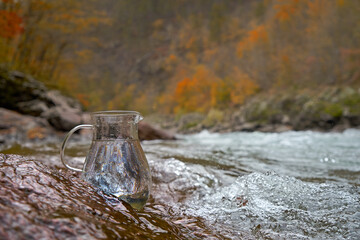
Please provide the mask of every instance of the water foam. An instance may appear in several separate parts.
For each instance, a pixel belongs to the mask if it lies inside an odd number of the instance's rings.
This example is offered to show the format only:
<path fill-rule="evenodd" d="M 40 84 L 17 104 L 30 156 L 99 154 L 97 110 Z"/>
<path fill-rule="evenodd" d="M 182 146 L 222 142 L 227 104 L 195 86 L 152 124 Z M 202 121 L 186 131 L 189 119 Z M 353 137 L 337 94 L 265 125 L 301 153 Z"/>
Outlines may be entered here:
<path fill-rule="evenodd" d="M 235 230 L 248 231 L 257 236 L 275 238 L 279 237 L 292 238 L 332 238 L 342 236 L 350 239 L 360 234 L 359 213 L 360 209 L 359 200 L 359 189 L 346 185 L 341 186 L 330 183 L 317 184 L 304 182 L 293 177 L 278 175 L 274 173 L 254 173 L 237 178 L 233 184 L 215 190 L 201 199 L 194 199 L 186 202 L 186 213 L 202 217 L 215 224 L 219 223 L 227 225 Z"/>

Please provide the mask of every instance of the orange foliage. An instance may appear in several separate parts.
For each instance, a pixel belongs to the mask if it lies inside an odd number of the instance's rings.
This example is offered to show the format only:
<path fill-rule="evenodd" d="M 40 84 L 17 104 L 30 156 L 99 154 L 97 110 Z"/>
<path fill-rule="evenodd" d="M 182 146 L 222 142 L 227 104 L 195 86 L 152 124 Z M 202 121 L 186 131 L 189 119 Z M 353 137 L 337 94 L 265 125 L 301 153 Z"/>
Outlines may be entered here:
<path fill-rule="evenodd" d="M 218 80 L 213 73 L 208 70 L 205 66 L 199 66 L 196 70 L 195 75 L 191 78 L 185 78 L 178 83 L 174 93 L 176 105 L 175 112 L 179 112 L 186 111 L 184 112 L 198 111 L 203 112 L 208 110 L 211 105 L 211 89 L 212 83 Z"/>
<path fill-rule="evenodd" d="M 195 79 L 186 78 L 184 79 L 178 83 L 175 92 L 175 102 L 177 103 L 177 107 L 175 108 L 175 112 L 186 111 L 195 111 L 197 108 L 197 103 L 195 102 L 195 98 L 196 92 L 194 91 L 194 87 L 198 81 L 199 80 Z"/>
<path fill-rule="evenodd" d="M 164 20 L 162 19 L 158 19 L 154 21 L 153 24 L 152 24 L 155 29 L 158 29 L 163 27 L 164 25 Z"/>
<path fill-rule="evenodd" d="M 254 29 L 250 31 L 249 32 L 248 37 L 248 41 L 253 43 L 261 41 L 266 41 L 268 38 L 268 36 L 264 26 L 263 25 L 259 25 L 261 26 L 258 26 Z"/>
<path fill-rule="evenodd" d="M 9 39 L 13 38 L 18 35 L 22 33 L 24 29 L 23 27 L 23 23 L 22 19 L 17 13 L 9 11 L 4 10 L 0 10 L 0 29 L 1 29 L 0 33 L 0 37 L 1 37 Z"/>
<path fill-rule="evenodd" d="M 318 17 L 322 15 L 325 11 L 329 10 L 329 7 L 326 5 L 329 4 L 329 1 L 325 0 L 316 0 L 314 1 L 309 1 L 308 4 L 308 14 L 312 17 Z"/>
<path fill-rule="evenodd" d="M 174 66 L 176 63 L 178 59 L 176 55 L 172 54 L 170 54 L 164 61 L 164 68 L 168 71 L 173 71 Z"/>
<path fill-rule="evenodd" d="M 291 62 L 290 61 L 290 59 L 288 55 L 285 54 L 281 56 L 282 62 L 287 63 Z"/>
<path fill-rule="evenodd" d="M 291 19 L 291 16 L 295 14 L 299 4 L 300 0 L 285 0 L 287 1 L 282 0 L 278 0 L 278 4 L 274 5 L 274 9 L 278 11 L 277 12 L 275 16 L 275 18 L 281 22 L 287 21 Z"/>
<path fill-rule="evenodd" d="M 345 2 L 345 0 L 337 0 L 336 2 L 339 7 L 340 7 L 344 6 Z"/>
<path fill-rule="evenodd" d="M 79 59 L 80 61 L 85 62 L 90 60 L 93 56 L 93 52 L 88 49 L 83 49 L 85 50 L 79 50 L 74 53 L 79 57 Z"/>
<path fill-rule="evenodd" d="M 191 37 L 190 40 L 189 38 L 185 45 L 186 50 L 187 49 L 192 49 L 190 48 L 194 47 L 195 41 L 196 40 L 195 37 Z"/>
<path fill-rule="evenodd" d="M 179 81 L 173 94 L 174 104 L 175 106 L 174 111 L 177 113 L 197 111 L 201 112 L 205 112 L 212 108 L 220 108 L 232 106 L 243 103 L 244 100 L 249 96 L 255 93 L 258 87 L 247 75 L 242 73 L 237 67 L 230 77 L 223 79 L 218 78 L 215 74 L 204 66 L 201 66 L 197 68 L 195 73 L 192 78 L 187 77 L 180 81 Z M 166 96 L 163 96 L 162 100 L 166 99 Z"/>
<path fill-rule="evenodd" d="M 266 29 L 264 25 L 260 25 L 249 31 L 247 37 L 243 39 L 243 40 L 239 42 L 237 48 L 237 52 L 239 57 L 242 57 L 244 51 L 253 49 L 256 45 L 256 44 L 265 43 L 268 41 L 268 34 Z"/>
<path fill-rule="evenodd" d="M 88 100 L 88 95 L 79 93 L 79 94 L 76 95 L 76 97 L 79 101 L 85 108 L 89 107 L 90 103 L 89 98 Z"/>
<path fill-rule="evenodd" d="M 321 20 L 327 12 L 329 15 L 329 11 L 331 8 L 332 2 L 325 0 L 316 0 L 312 1 L 308 1 L 307 4 L 307 9 L 305 10 L 308 15 L 309 19 L 312 22 L 306 26 L 308 27 L 305 29 L 308 34 L 313 34 L 317 32 L 321 29 L 322 25 L 321 24 L 322 20 Z"/>
<path fill-rule="evenodd" d="M 248 75 L 243 73 L 240 69 L 236 68 L 234 70 L 234 75 L 235 79 L 234 79 L 230 94 L 231 99 L 231 103 L 235 105 L 238 104 L 242 104 L 246 98 L 252 95 L 257 91 L 259 87 Z"/>
<path fill-rule="evenodd" d="M 169 61 L 173 62 L 177 60 L 177 57 L 173 54 L 172 53 L 169 57 Z"/>

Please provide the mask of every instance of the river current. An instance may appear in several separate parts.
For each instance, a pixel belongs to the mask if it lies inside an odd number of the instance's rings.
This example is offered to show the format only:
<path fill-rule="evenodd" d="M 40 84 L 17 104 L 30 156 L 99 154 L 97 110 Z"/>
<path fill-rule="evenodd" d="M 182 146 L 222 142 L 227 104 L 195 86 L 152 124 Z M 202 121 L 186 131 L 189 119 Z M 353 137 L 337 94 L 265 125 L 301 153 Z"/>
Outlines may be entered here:
<path fill-rule="evenodd" d="M 114 207 L 114 201 L 103 195 L 84 195 L 83 204 L 94 201 L 99 203 L 88 205 L 99 214 L 108 215 L 108 220 L 102 218 L 101 223 L 104 227 L 94 229 L 85 237 L 97 239 L 130 238 L 137 239 L 318 239 L 358 239 L 360 235 L 360 130 L 350 129 L 340 133 L 324 133 L 309 131 L 274 133 L 262 133 L 258 132 L 210 133 L 206 131 L 197 134 L 180 136 L 177 141 L 143 141 L 142 145 L 148 160 L 152 174 L 152 189 L 150 198 L 143 210 L 135 211 L 128 207 Z M 2 153 L 15 153 L 25 155 L 53 169 L 49 176 L 56 175 L 54 171 L 67 172 L 61 164 L 58 154 L 59 142 L 13 145 L 2 148 Z M 67 155 L 72 162 L 80 166 L 88 150 L 90 139 L 83 139 L 70 143 Z M 72 185 L 70 192 L 85 191 L 81 183 Z M 80 176 L 63 174 L 63 179 L 70 178 L 76 182 Z M 127 220 L 123 222 L 124 215 Z"/>

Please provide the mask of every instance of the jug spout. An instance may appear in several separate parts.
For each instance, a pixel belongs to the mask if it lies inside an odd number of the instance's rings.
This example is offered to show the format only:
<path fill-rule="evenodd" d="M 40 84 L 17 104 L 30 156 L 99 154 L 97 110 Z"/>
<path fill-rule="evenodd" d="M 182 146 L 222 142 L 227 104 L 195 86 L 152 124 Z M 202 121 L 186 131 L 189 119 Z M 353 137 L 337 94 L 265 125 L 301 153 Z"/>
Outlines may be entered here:
<path fill-rule="evenodd" d="M 138 123 L 144 119 L 144 118 L 139 112 L 137 116 L 136 116 L 134 121 L 136 122 L 134 123 Z"/>

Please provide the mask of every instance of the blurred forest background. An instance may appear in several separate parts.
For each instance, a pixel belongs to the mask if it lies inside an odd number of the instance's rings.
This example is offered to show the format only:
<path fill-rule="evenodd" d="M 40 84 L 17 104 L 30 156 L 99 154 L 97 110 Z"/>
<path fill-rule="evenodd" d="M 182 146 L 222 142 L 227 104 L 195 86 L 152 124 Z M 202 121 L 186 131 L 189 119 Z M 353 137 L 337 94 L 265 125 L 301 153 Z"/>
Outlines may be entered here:
<path fill-rule="evenodd" d="M 50 87 L 58 89 L 78 99 L 88 110 L 131 109 L 147 114 L 154 112 L 176 114 L 191 112 L 205 113 L 212 109 L 221 109 L 239 106 L 248 98 L 260 92 L 288 91 L 294 89 L 320 89 L 327 86 L 360 86 L 360 1 L 356 0 L 161 0 L 76 0 L 0 0 L 0 65 L 8 69 L 17 70 L 30 74 Z"/>

